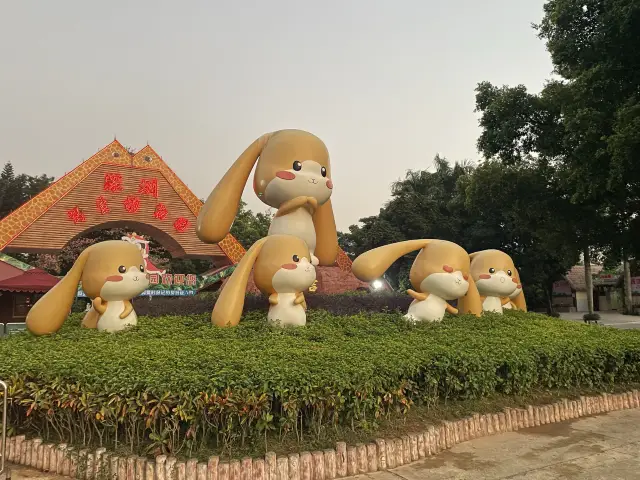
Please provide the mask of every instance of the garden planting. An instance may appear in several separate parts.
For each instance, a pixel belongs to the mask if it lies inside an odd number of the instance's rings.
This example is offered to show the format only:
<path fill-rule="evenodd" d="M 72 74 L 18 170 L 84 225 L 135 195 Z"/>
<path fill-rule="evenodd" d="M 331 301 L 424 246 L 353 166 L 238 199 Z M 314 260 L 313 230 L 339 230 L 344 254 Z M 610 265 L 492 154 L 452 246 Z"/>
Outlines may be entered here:
<path fill-rule="evenodd" d="M 526 396 L 535 392 L 569 389 L 605 391 L 640 382 L 640 331 L 626 331 L 565 321 L 537 314 L 510 311 L 500 315 L 446 317 L 442 323 L 410 324 L 397 312 L 336 315 L 323 310 L 310 310 L 306 328 L 273 328 L 266 325 L 264 311 L 249 311 L 237 328 L 212 328 L 208 315 L 141 317 L 136 329 L 112 334 L 79 328 L 80 315 L 73 315 L 58 334 L 37 338 L 25 332 L 0 340 L 0 376 L 10 384 L 9 423 L 13 432 L 67 444 L 101 446 L 144 454 L 163 453 L 181 456 L 230 452 L 235 449 L 281 441 L 300 442 L 338 428 L 374 432 L 381 422 L 401 422 L 414 408 L 437 409 L 443 405 L 479 400 L 497 395 Z"/>

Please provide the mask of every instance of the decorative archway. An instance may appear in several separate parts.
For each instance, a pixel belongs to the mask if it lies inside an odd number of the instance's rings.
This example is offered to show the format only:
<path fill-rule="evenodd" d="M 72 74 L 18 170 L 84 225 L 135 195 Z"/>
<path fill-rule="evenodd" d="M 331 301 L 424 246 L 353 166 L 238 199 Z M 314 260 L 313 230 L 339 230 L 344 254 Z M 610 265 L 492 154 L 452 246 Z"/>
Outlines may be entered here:
<path fill-rule="evenodd" d="M 0 250 L 5 252 L 44 253 L 57 254 L 70 240 L 93 230 L 117 227 L 131 229 L 150 236 L 163 245 L 174 257 L 211 258 L 217 267 L 237 263 L 246 251 L 231 234 L 217 245 L 204 244 L 195 235 L 196 219 L 202 203 L 155 152 L 151 147 L 147 146 L 135 154 L 131 154 L 118 141 L 114 141 L 29 201 L 0 221 Z"/>

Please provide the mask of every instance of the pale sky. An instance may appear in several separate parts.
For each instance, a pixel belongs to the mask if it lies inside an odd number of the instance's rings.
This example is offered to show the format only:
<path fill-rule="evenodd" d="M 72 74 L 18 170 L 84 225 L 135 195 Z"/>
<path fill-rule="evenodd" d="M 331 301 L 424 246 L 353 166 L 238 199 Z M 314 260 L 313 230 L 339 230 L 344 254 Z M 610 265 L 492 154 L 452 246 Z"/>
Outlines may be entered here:
<path fill-rule="evenodd" d="M 484 79 L 500 85 L 521 83 L 538 92 L 553 70 L 547 52 L 530 24 L 541 20 L 544 0 L 298 0 L 174 1 L 160 0 L 0 0 L 0 163 L 11 160 L 17 172 L 61 176 L 113 140 L 114 133 L 122 144 L 140 149 L 148 142 L 200 198 L 204 198 L 237 157 L 260 134 L 284 128 L 308 129 L 326 142 L 331 155 L 334 189 L 332 198 L 338 227 L 342 231 L 362 217 L 376 214 L 389 196 L 389 183 L 402 177 L 408 169 L 429 169 L 437 152 L 451 160 L 477 160 L 478 117 L 474 112 L 474 87 Z M 250 179 L 244 197 L 254 211 L 267 209 L 252 192 Z"/>

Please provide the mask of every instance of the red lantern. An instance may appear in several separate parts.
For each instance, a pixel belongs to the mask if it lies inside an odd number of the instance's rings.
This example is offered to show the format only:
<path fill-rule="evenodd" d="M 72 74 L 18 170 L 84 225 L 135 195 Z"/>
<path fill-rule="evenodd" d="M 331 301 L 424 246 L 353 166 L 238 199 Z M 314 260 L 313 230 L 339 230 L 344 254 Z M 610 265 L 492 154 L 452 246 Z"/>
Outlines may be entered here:
<path fill-rule="evenodd" d="M 188 228 L 190 223 L 189 220 L 183 217 L 178 217 L 180 218 L 176 219 L 173 225 L 175 230 L 179 233 L 181 233 L 185 232 Z"/>
<path fill-rule="evenodd" d="M 70 220 L 75 224 L 81 223 L 86 221 L 86 218 L 84 214 L 79 208 L 78 206 L 74 207 L 74 208 L 67 211 L 67 215 Z"/>
<path fill-rule="evenodd" d="M 139 209 L 140 205 L 140 201 L 137 197 L 133 196 L 129 196 L 127 197 L 126 197 L 123 203 L 125 210 L 129 213 L 136 213 Z"/>
<path fill-rule="evenodd" d="M 162 203 L 158 203 L 156 206 L 153 216 L 157 219 L 161 220 L 165 219 L 168 214 L 168 211 L 166 206 Z"/>
<path fill-rule="evenodd" d="M 99 196 L 96 200 L 96 206 L 98 210 L 99 213 L 103 215 L 108 214 L 110 211 L 107 201 L 103 196 Z"/>
<path fill-rule="evenodd" d="M 151 195 L 155 198 L 159 197 L 158 196 L 158 184 L 157 179 L 141 179 L 138 191 L 139 194 L 147 195 Z"/>
<path fill-rule="evenodd" d="M 122 179 L 122 175 L 115 173 L 107 173 L 105 175 L 103 189 L 108 192 L 117 193 L 123 191 Z"/>

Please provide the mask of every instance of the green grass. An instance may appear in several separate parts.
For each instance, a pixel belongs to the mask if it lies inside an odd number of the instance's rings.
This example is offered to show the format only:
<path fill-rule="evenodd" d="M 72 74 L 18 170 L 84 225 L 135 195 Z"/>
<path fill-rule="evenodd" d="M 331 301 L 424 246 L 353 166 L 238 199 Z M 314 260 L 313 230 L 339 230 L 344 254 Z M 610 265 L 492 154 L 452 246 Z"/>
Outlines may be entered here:
<path fill-rule="evenodd" d="M 263 452 L 266 448 L 284 451 L 331 446 L 336 440 L 361 441 L 411 428 L 422 429 L 427 422 L 515 404 L 536 403 L 558 395 L 577 395 L 640 383 L 640 332 L 591 326 L 530 313 L 508 312 L 504 315 L 447 317 L 441 324 L 409 324 L 398 314 L 335 316 L 311 310 L 306 328 L 280 329 L 267 326 L 263 313 L 248 314 L 238 328 L 222 329 L 211 327 L 206 316 L 141 318 L 138 328 L 113 335 L 79 328 L 79 317 L 72 318 L 57 335 L 36 338 L 24 333 L 0 340 L 0 378 L 9 378 L 13 386 L 10 416 L 14 428 L 44 437 L 85 444 L 96 443 L 141 452 L 163 451 L 183 455 L 223 452 L 233 455 Z"/>

